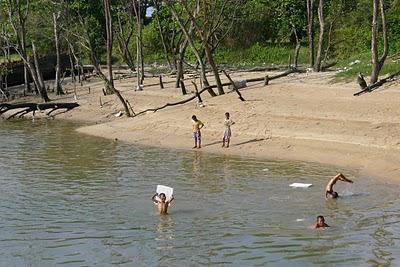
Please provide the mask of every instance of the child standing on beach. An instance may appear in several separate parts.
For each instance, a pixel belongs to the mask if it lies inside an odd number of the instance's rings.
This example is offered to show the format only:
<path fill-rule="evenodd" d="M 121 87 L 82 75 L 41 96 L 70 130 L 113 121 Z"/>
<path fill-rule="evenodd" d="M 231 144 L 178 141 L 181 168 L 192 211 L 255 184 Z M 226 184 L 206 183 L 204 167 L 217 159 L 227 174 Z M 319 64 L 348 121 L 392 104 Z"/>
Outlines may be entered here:
<path fill-rule="evenodd" d="M 223 141 L 222 147 L 224 147 L 228 148 L 230 143 L 231 133 L 231 125 L 236 124 L 230 118 L 230 114 L 227 112 L 225 113 L 224 128 L 223 138 L 222 143 Z M 226 142 L 226 147 L 225 145 Z"/>
<path fill-rule="evenodd" d="M 194 146 L 193 148 L 201 148 L 201 131 L 200 131 L 204 126 L 204 124 L 199 120 L 197 118 L 194 114 L 192 117 L 193 130 Z"/>

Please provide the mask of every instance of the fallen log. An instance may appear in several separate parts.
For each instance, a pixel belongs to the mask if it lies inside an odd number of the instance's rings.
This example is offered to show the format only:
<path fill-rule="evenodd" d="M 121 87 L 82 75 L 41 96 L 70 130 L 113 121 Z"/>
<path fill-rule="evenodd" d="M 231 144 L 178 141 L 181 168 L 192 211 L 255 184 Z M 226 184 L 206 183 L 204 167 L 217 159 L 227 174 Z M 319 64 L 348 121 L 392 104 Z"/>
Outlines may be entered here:
<path fill-rule="evenodd" d="M 204 87 L 201 91 L 197 92 L 191 97 L 185 100 L 173 103 L 168 103 L 160 107 L 147 109 L 138 113 L 133 116 L 132 117 L 132 118 L 152 111 L 152 112 L 156 112 L 167 107 L 183 104 L 184 104 L 191 101 L 197 97 L 197 99 L 198 97 L 200 102 L 202 102 L 200 95 L 207 90 L 214 88 L 217 88 L 217 85 L 213 85 L 205 87 Z M 296 73 L 300 71 L 297 68 L 291 67 L 288 70 L 283 73 L 273 76 L 269 77 L 268 80 L 272 80 L 280 78 L 288 75 L 292 73 Z M 260 78 L 256 78 L 244 80 L 244 81 L 249 82 L 265 81 L 265 76 Z M 234 82 L 231 78 L 229 83 L 223 83 L 222 86 L 228 86 L 234 84 Z M 245 101 L 238 90 L 234 90 L 238 93 L 240 100 Z"/>
<path fill-rule="evenodd" d="M 79 106 L 79 104 L 77 103 L 17 103 L 15 104 L 4 103 L 0 104 L 0 116 L 9 111 L 14 110 L 20 110 L 8 117 L 7 120 L 8 120 L 17 116 L 20 118 L 29 113 L 32 112 L 34 116 L 36 111 L 51 110 L 45 114 L 49 117 L 54 111 L 62 109 L 66 110 L 57 114 L 60 114 L 66 112 L 73 109 L 74 108 Z"/>
<path fill-rule="evenodd" d="M 400 71 L 399 71 L 395 73 L 370 85 L 366 87 L 362 90 L 353 94 L 353 96 L 358 96 L 365 93 L 370 92 L 371 92 L 381 86 L 385 83 L 390 81 L 396 76 L 400 75 Z"/>
<path fill-rule="evenodd" d="M 284 72 L 280 74 L 278 74 L 274 76 L 270 76 L 268 77 L 268 81 L 270 81 L 276 79 L 281 78 L 293 73 L 298 73 L 299 71 L 298 69 L 294 67 L 290 67 L 289 69 Z M 263 81 L 265 80 L 265 76 L 263 77 L 247 79 L 246 82 L 254 82 Z"/>
<path fill-rule="evenodd" d="M 200 91 L 188 99 L 173 103 L 168 103 L 160 107 L 147 109 L 138 113 L 133 116 L 132 117 L 132 118 L 151 111 L 153 112 L 155 112 L 157 111 L 165 108 L 171 106 L 173 106 L 186 103 L 191 101 L 197 97 L 199 97 L 201 93 L 202 93 L 207 90 L 210 89 L 210 86 L 206 86 L 208 87 L 205 87 Z"/>

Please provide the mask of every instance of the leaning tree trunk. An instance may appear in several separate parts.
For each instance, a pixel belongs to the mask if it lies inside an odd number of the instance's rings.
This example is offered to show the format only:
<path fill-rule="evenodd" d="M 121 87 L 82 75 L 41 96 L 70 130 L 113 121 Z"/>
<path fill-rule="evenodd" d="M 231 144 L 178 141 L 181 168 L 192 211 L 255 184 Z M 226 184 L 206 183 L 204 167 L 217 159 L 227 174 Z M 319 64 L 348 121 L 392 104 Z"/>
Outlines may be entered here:
<path fill-rule="evenodd" d="M 100 68 L 91 46 L 90 47 L 90 51 L 92 63 L 93 64 L 98 75 L 105 83 L 106 90 L 108 90 L 111 95 L 115 93 L 121 102 L 124 108 L 126 116 L 131 117 L 130 111 L 125 99 L 124 99 L 119 91 L 115 88 L 113 80 L 112 67 L 112 42 L 113 38 L 112 27 L 112 21 L 109 3 L 109 0 L 103 0 L 103 6 L 105 15 L 106 23 L 106 27 L 107 41 L 106 39 L 107 47 L 107 56 L 108 78 L 103 74 Z"/>
<path fill-rule="evenodd" d="M 131 38 L 133 35 L 133 23 L 131 23 L 128 35 L 126 36 L 125 37 L 124 30 L 124 26 L 121 20 L 119 13 L 117 13 L 118 25 L 118 31 L 116 35 L 118 47 L 118 49 L 122 58 L 132 72 L 136 71 L 134 60 L 134 59 L 129 49 L 129 45 Z M 128 21 L 131 22 L 131 20 Z"/>
<path fill-rule="evenodd" d="M 204 45 L 204 50 L 209 63 L 213 71 L 215 79 L 217 86 L 219 96 L 224 94 L 224 92 L 221 80 L 219 75 L 217 66 L 216 65 L 209 47 L 209 43 L 208 45 L 207 41 Z"/>
<path fill-rule="evenodd" d="M 179 53 L 178 57 L 176 61 L 176 71 L 177 69 L 176 78 L 176 82 L 175 87 L 178 88 L 180 87 L 180 83 L 182 79 L 183 81 L 184 71 L 183 64 L 185 52 L 188 44 L 187 40 L 186 40 L 180 44 L 179 49 Z"/>
<path fill-rule="evenodd" d="M 54 85 L 56 94 L 59 95 L 63 95 L 64 93 L 62 89 L 61 82 L 60 83 L 61 66 L 60 53 L 59 36 L 58 21 L 60 17 L 60 11 L 56 13 L 53 13 L 53 22 L 54 38 L 55 42 L 56 58 L 55 78 L 55 83 Z"/>
<path fill-rule="evenodd" d="M 208 91 L 211 96 L 216 96 L 215 92 L 209 86 L 209 84 L 206 75 L 206 68 L 203 60 L 199 52 L 194 43 L 193 39 L 183 24 L 175 9 L 171 3 L 167 1 L 168 7 L 174 18 L 183 32 L 199 64 L 201 72 L 202 86 L 204 87 L 208 87 Z"/>
<path fill-rule="evenodd" d="M 33 41 L 32 43 L 32 50 L 34 61 L 34 68 L 30 67 L 32 77 L 35 77 L 34 80 L 40 95 L 45 102 L 49 102 L 50 100 L 48 96 L 47 92 L 43 78 L 40 68 L 36 50 L 36 47 Z"/>
<path fill-rule="evenodd" d="M 299 54 L 301 46 L 301 45 L 297 32 L 296 28 L 293 28 L 296 42 L 294 53 L 294 67 L 297 68 L 298 66 L 298 62 Z"/>
<path fill-rule="evenodd" d="M 375 83 L 378 79 L 379 73 L 386 59 L 388 52 L 388 42 L 386 22 L 384 6 L 384 0 L 373 0 L 373 7 L 372 30 L 371 44 L 372 60 L 372 69 L 370 81 L 371 84 Z M 383 55 L 379 59 L 378 52 L 378 16 L 379 2 L 380 4 L 382 24 L 383 39 L 384 43 L 384 48 Z"/>
<path fill-rule="evenodd" d="M 314 48 L 314 0 L 307 0 L 307 9 L 308 29 L 309 49 L 309 63 L 310 67 L 314 67 L 314 59 L 315 55 Z"/>
<path fill-rule="evenodd" d="M 319 38 L 317 54 L 316 60 L 314 68 L 315 71 L 319 72 L 321 71 L 321 67 L 322 55 L 323 47 L 325 32 L 325 25 L 323 7 L 324 9 L 324 0 L 319 0 L 318 16 L 319 20 L 320 28 Z"/>

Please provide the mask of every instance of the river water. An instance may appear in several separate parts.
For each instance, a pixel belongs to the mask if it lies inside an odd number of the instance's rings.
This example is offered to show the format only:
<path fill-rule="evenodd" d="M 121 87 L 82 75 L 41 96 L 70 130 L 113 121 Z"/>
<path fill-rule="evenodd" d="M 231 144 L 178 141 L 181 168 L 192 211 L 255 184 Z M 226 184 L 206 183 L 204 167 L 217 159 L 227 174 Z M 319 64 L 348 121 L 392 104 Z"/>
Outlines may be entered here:
<path fill-rule="evenodd" d="M 337 170 L 333 167 L 307 163 L 267 161 L 236 157 L 228 157 L 205 154 L 200 151 L 186 152 L 141 147 L 79 134 L 74 131 L 74 125 L 62 121 L 0 122 L 0 266 L 199 266 L 203 265 L 224 266 L 400 266 L 400 215 L 399 186 L 385 183 L 366 177 L 355 177 L 348 173 L 354 184 L 338 183 L 336 189 L 343 198 L 328 201 L 324 200 L 323 191 L 326 182 Z M 174 187 L 176 198 L 167 216 L 158 215 L 151 201 L 157 183 Z M 323 232 L 309 229 L 316 216 L 321 214 L 332 227 Z M 293 189 L 287 186 L 293 182 L 313 183 L 309 189 Z"/>

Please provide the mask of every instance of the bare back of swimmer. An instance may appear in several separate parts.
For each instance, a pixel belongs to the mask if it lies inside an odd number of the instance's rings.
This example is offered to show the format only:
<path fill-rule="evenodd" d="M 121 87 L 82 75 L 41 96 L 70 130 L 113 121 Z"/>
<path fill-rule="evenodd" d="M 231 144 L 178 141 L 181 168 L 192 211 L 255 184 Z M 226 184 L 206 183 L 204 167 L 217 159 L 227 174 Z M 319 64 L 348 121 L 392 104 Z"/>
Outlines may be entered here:
<path fill-rule="evenodd" d="M 332 178 L 331 179 L 328 183 L 325 189 L 325 199 L 332 198 L 334 199 L 339 197 L 338 193 L 337 192 L 333 190 L 333 186 L 335 185 L 338 180 L 346 182 L 353 183 L 353 181 L 345 177 L 342 173 L 338 173 L 337 175 Z"/>

